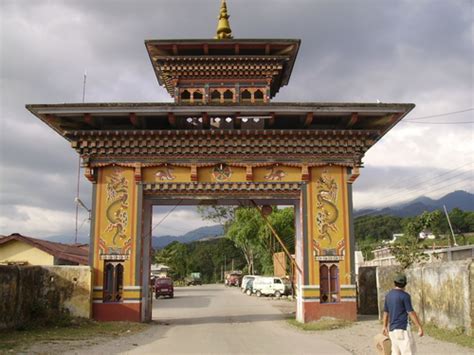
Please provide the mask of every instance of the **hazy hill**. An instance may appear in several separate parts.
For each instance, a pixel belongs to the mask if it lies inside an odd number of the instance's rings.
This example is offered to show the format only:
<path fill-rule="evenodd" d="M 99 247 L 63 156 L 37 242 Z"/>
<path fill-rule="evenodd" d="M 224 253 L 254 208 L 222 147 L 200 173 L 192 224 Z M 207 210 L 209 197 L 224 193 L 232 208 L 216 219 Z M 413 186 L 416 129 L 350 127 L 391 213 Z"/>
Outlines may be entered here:
<path fill-rule="evenodd" d="M 215 225 L 213 226 L 202 227 L 191 231 L 183 235 L 179 236 L 171 236 L 167 235 L 163 236 L 154 236 L 152 239 L 152 247 L 155 249 L 160 249 L 175 241 L 183 243 L 189 243 L 194 241 L 206 239 L 207 240 L 221 237 L 223 234 L 223 227 L 220 225 Z"/>
<path fill-rule="evenodd" d="M 474 211 L 474 195 L 465 191 L 455 191 L 436 200 L 423 196 L 417 198 L 407 203 L 402 204 L 379 209 L 370 209 L 356 210 L 353 215 L 356 217 L 368 214 L 373 215 L 391 215 L 401 217 L 415 216 L 421 214 L 425 211 L 429 211 L 430 212 L 439 209 L 443 209 L 443 205 L 445 205 L 449 212 L 454 208 L 458 208 L 465 211 Z"/>
<path fill-rule="evenodd" d="M 384 214 L 402 217 L 415 216 L 427 211 L 432 211 L 438 209 L 442 209 L 445 204 L 449 212 L 454 208 L 459 208 L 465 211 L 474 211 L 474 194 L 459 190 L 448 194 L 436 200 L 423 196 L 417 198 L 407 203 L 391 206 L 380 209 L 366 209 L 353 211 L 355 217 L 366 215 L 379 215 Z M 220 225 L 198 228 L 180 236 L 172 236 L 168 235 L 160 236 L 154 236 L 152 240 L 152 247 L 156 249 L 162 248 L 175 241 L 186 243 L 198 240 L 208 240 L 213 238 L 217 238 L 223 235 L 223 227 Z M 56 242 L 73 244 L 75 237 L 68 236 L 52 236 L 44 239 Z M 78 243 L 89 244 L 89 238 L 84 237 L 79 237 Z"/>
<path fill-rule="evenodd" d="M 153 236 L 152 241 L 152 248 L 157 249 L 162 248 L 171 243 L 175 241 L 178 241 L 182 243 L 189 243 L 198 240 L 206 240 L 218 238 L 223 235 L 223 227 L 220 225 L 213 225 L 215 226 L 210 226 L 198 228 L 180 236 L 173 236 L 169 235 L 159 236 Z M 68 236 L 51 236 L 43 239 L 55 242 L 70 244 L 74 244 L 74 237 Z M 83 244 L 89 244 L 89 238 L 85 237 L 78 237 L 78 243 Z"/>

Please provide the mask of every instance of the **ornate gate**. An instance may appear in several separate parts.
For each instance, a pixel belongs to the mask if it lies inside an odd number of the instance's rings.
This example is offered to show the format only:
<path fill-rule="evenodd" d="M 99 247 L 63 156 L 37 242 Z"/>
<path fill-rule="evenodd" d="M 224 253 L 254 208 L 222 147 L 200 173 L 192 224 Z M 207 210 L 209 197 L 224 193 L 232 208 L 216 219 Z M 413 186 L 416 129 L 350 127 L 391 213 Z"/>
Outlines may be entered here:
<path fill-rule="evenodd" d="M 31 112 L 68 140 L 81 156 L 87 177 L 93 184 L 93 198 L 90 263 L 94 270 L 93 315 L 94 319 L 144 321 L 151 318 L 149 284 L 148 286 L 152 204 L 245 203 L 252 200 L 259 204 L 290 204 L 296 207 L 296 262 L 299 269 L 297 291 L 297 319 L 305 322 L 328 316 L 347 319 L 356 319 L 356 296 L 353 259 L 354 237 L 352 222 L 352 184 L 358 176 L 364 153 L 413 108 L 413 104 L 298 103 L 274 103 L 270 101 L 282 86 L 288 83 L 300 44 L 300 40 L 274 39 L 232 39 L 226 9 L 223 1 L 217 39 L 191 40 L 148 40 L 145 44 L 157 78 L 174 99 L 174 103 L 100 103 L 45 105 L 27 105 Z"/>

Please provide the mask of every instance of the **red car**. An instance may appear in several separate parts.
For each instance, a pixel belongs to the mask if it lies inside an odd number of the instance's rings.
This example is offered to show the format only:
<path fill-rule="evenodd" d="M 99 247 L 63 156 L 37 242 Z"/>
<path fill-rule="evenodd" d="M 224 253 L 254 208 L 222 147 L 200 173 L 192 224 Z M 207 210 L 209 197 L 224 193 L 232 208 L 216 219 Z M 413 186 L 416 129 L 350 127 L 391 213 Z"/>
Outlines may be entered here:
<path fill-rule="evenodd" d="M 161 277 L 163 278 L 159 278 L 155 279 L 155 284 L 154 288 L 155 292 L 155 299 L 158 299 L 160 295 L 161 296 L 167 296 L 171 298 L 175 297 L 174 296 L 174 292 L 173 281 L 171 278 L 167 277 Z"/>
<path fill-rule="evenodd" d="M 241 273 L 231 272 L 233 273 L 230 273 L 226 276 L 225 283 L 226 286 L 233 286 L 240 287 L 241 283 L 242 277 Z"/>

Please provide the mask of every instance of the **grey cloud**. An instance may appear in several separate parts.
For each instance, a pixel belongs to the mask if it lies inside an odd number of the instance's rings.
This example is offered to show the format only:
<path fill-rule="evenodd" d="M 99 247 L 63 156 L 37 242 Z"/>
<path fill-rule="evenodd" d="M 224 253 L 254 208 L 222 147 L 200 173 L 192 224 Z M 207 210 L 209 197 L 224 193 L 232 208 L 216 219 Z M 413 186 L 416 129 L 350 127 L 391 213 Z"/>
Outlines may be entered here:
<path fill-rule="evenodd" d="M 1 84 L 0 158 L 1 162 L 0 193 L 2 213 L 15 211 L 15 206 L 21 204 L 73 212 L 70 202 L 74 198 L 77 157 L 65 140 L 25 110 L 24 105 L 30 103 L 81 102 L 84 68 L 88 72 L 86 101 L 170 101 L 168 94 L 158 85 L 143 43 L 144 39 L 185 38 L 209 38 L 214 35 L 220 0 L 188 0 L 136 1 L 114 0 L 48 1 L 4 0 L 0 2 L 1 30 L 0 78 Z M 391 1 L 387 0 L 339 1 L 229 0 L 230 22 L 236 38 L 302 38 L 302 45 L 289 86 L 282 89 L 276 101 L 353 101 L 416 102 L 417 108 L 410 116 L 456 110 L 472 106 L 472 1 Z M 418 173 L 417 169 L 386 167 L 397 162 L 387 162 L 387 166 L 372 168 L 369 163 L 354 186 L 356 192 L 381 190 L 388 180 Z M 473 126 L 431 126 L 424 139 L 430 141 L 448 132 L 456 134 Z M 472 112 L 464 115 L 435 119 L 439 121 L 472 119 Z M 90 198 L 90 184 L 82 178 L 81 190 L 85 199 Z M 378 145 L 389 144 L 385 137 Z M 439 173 L 443 172 L 440 167 L 433 167 Z M 403 123 L 393 130 L 403 129 Z"/>

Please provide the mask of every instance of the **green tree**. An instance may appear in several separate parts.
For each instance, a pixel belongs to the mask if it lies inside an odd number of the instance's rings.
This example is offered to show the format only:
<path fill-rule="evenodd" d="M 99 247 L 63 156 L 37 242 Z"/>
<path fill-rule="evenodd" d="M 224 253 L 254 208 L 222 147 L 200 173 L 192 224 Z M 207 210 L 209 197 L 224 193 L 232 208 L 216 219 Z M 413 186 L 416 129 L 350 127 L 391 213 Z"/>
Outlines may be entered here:
<path fill-rule="evenodd" d="M 247 269 L 249 273 L 254 273 L 257 269 L 260 273 L 267 274 L 273 274 L 273 253 L 284 250 L 274 236 L 268 225 L 257 210 L 256 212 L 255 208 L 240 208 L 235 211 L 234 219 L 229 225 L 226 236 L 232 240 L 237 247 L 241 249 L 247 261 Z M 294 220 L 294 212 L 292 208 L 283 208 L 281 209 L 274 207 L 272 212 L 267 218 L 269 223 L 281 239 L 286 248 L 291 252 L 294 252 L 295 237 Z"/>
<path fill-rule="evenodd" d="M 255 271 L 255 258 L 261 242 L 259 232 L 262 227 L 262 219 L 253 208 L 238 208 L 235 212 L 234 219 L 230 224 L 226 232 L 226 236 L 233 241 L 236 246 L 241 250 L 245 258 L 247 265 L 247 270 L 249 274 L 253 274 Z"/>
<path fill-rule="evenodd" d="M 390 246 L 391 253 L 400 264 L 402 269 L 405 269 L 416 263 L 427 260 L 430 257 L 424 252 L 425 248 L 424 244 L 420 241 L 419 236 L 420 232 L 425 231 L 429 231 L 436 236 L 439 236 L 442 215 L 440 211 L 436 211 L 432 212 L 424 212 L 422 215 L 415 218 L 406 223 L 403 237 L 398 238 L 395 243 Z"/>
<path fill-rule="evenodd" d="M 166 265 L 170 267 L 170 276 L 178 280 L 183 279 L 188 273 L 188 251 L 186 245 L 175 241 L 164 248 L 158 251 L 155 255 L 155 261 Z"/>
<path fill-rule="evenodd" d="M 197 207 L 198 214 L 199 213 L 203 219 L 212 221 L 221 225 L 224 226 L 224 233 L 233 221 L 235 216 L 235 212 L 238 207 L 231 206 L 207 205 L 201 205 Z"/>
<path fill-rule="evenodd" d="M 458 208 L 454 208 L 449 214 L 449 216 L 453 230 L 455 234 L 462 238 L 463 242 L 462 244 L 466 244 L 466 238 L 465 234 L 470 232 L 471 230 L 469 223 L 469 214 L 473 212 L 465 212 Z"/>
<path fill-rule="evenodd" d="M 295 231 L 294 212 L 293 208 L 278 208 L 274 207 L 272 213 L 267 218 L 269 223 L 280 238 L 286 249 L 292 254 L 295 252 Z M 266 245 L 258 251 L 260 266 L 263 274 L 273 274 L 274 269 L 273 260 L 273 253 L 284 251 L 282 246 L 273 234 L 270 228 L 262 218 L 262 227 L 259 232 L 259 235 L 262 240 L 266 241 Z"/>

